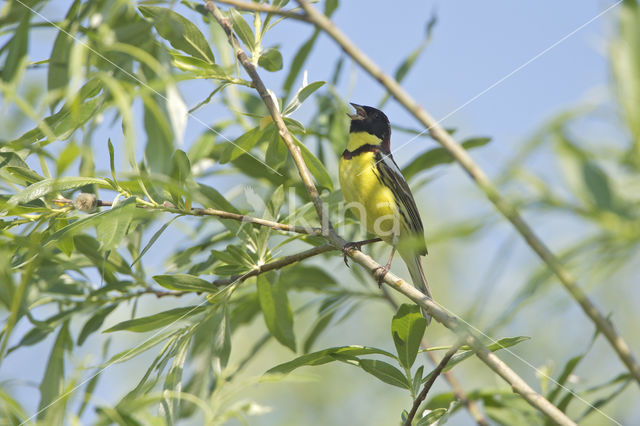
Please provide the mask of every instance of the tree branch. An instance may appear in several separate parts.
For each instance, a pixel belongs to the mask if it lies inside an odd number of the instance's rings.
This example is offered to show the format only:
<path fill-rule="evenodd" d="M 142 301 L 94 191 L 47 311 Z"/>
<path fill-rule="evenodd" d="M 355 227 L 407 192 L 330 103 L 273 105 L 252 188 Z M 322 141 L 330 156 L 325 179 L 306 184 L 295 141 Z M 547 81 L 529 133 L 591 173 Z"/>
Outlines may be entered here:
<path fill-rule="evenodd" d="M 576 425 L 568 417 L 541 395 L 537 393 L 519 376 L 484 346 L 475 335 L 455 318 L 451 316 L 442 308 L 411 285 L 390 272 L 385 275 L 383 282 L 405 295 L 418 304 L 426 309 L 433 318 L 464 338 L 480 359 L 512 386 L 513 390 L 521 395 L 534 407 L 544 413 L 557 423 L 563 425 Z M 212 1 L 207 1 L 205 6 L 212 14 L 227 34 L 229 42 L 235 52 L 236 56 L 254 83 L 257 90 L 265 103 L 278 130 L 293 158 L 302 180 L 313 203 L 322 224 L 323 235 L 334 248 L 341 248 L 345 246 L 346 241 L 336 234 L 330 224 L 327 213 L 299 149 L 288 130 L 276 105 L 257 72 L 255 65 L 248 59 L 234 34 L 229 20 L 224 17 Z M 355 262 L 366 268 L 373 274 L 380 268 L 379 264 L 361 251 L 355 249 L 351 249 L 345 252 Z M 302 8 L 308 9 L 306 3 L 301 2 Z"/>
<path fill-rule="evenodd" d="M 436 366 L 436 368 L 432 371 L 421 392 L 415 400 L 406 420 L 403 426 L 411 426 L 413 420 L 419 407 L 426 397 L 433 384 L 442 371 L 444 369 L 451 358 L 458 350 L 463 343 L 457 343 L 450 349 Z"/>
<path fill-rule="evenodd" d="M 268 220 L 240 214 L 209 208 L 193 208 L 189 210 L 182 210 L 170 203 L 165 203 L 163 206 L 154 207 L 145 205 L 137 207 L 153 210 L 163 211 L 182 215 L 201 216 L 211 216 L 239 221 L 245 223 L 250 223 L 263 226 L 282 231 L 318 236 L 322 235 L 321 229 L 312 227 L 296 226 Z M 96 207 L 112 207 L 113 203 L 110 201 L 96 200 Z M 53 199 L 53 203 L 64 204 L 74 204 L 74 201 L 66 198 Z"/>
<path fill-rule="evenodd" d="M 455 317 L 449 315 L 447 311 L 413 286 L 389 271 L 384 277 L 383 282 L 395 290 L 403 294 L 423 308 L 437 321 L 463 338 L 481 360 L 490 368 L 511 385 L 513 391 L 521 395 L 529 404 L 543 413 L 559 425 L 575 425 L 575 423 L 560 410 L 530 387 L 523 379 L 493 353 L 487 349 L 469 328 Z M 353 261 L 359 264 L 369 271 L 373 277 L 380 265 L 367 255 L 355 249 L 348 252 Z"/>
<path fill-rule="evenodd" d="M 445 379 L 449 384 L 455 396 L 465 407 L 471 416 L 479 426 L 488 426 L 489 424 L 482 411 L 475 400 L 469 398 L 456 376 L 453 370 L 451 370 L 446 372 L 442 373 Z M 383 286 L 382 290 L 385 298 L 389 303 L 389 304 L 396 312 L 398 309 L 398 305 L 389 293 L 387 288 Z M 431 362 L 436 367 L 440 362 L 432 351 L 425 350 L 423 353 Z M 421 340 L 421 347 L 424 349 L 428 349 L 430 345 L 424 336 Z"/>
<path fill-rule="evenodd" d="M 247 2 L 238 0 L 213 0 L 217 3 L 229 5 L 240 10 L 262 12 L 270 13 L 288 18 L 290 18 L 310 23 L 311 21 L 308 16 L 295 12 L 292 10 L 284 10 L 267 4 L 251 2 Z"/>
<path fill-rule="evenodd" d="M 218 279 L 213 281 L 212 284 L 216 286 L 225 286 L 237 282 L 242 282 L 249 278 L 272 270 L 276 270 L 292 264 L 328 251 L 336 250 L 336 248 L 328 243 L 305 251 L 281 258 L 272 262 L 259 266 L 247 273 L 238 275 L 231 276 L 227 278 Z"/>
<path fill-rule="evenodd" d="M 270 95 L 258 73 L 255 65 L 246 55 L 234 33 L 229 19 L 224 17 L 212 1 L 207 1 L 205 7 L 214 17 L 221 26 L 227 35 L 230 44 L 234 50 L 237 58 L 244 68 L 254 83 L 257 91 L 263 100 L 278 130 L 280 136 L 291 154 L 296 165 L 301 178 L 310 197 L 321 223 L 323 235 L 328 236 L 330 227 L 328 214 L 319 196 L 317 189 L 300 151 L 284 122 L 275 99 Z"/>
<path fill-rule="evenodd" d="M 618 334 L 612 324 L 594 305 L 565 267 L 522 218 L 516 208 L 504 199 L 485 173 L 474 161 L 467 152 L 445 129 L 406 92 L 396 80 L 386 74 L 323 14 L 303 0 L 296 0 L 316 27 L 321 29 L 334 39 L 348 55 L 361 65 L 361 67 L 384 86 L 394 98 L 429 130 L 430 135 L 444 147 L 478 185 L 503 216 L 508 219 L 529 245 L 556 275 L 565 288 L 580 305 L 586 314 L 606 337 L 617 354 L 638 383 L 640 385 L 640 367 L 623 338 Z"/>

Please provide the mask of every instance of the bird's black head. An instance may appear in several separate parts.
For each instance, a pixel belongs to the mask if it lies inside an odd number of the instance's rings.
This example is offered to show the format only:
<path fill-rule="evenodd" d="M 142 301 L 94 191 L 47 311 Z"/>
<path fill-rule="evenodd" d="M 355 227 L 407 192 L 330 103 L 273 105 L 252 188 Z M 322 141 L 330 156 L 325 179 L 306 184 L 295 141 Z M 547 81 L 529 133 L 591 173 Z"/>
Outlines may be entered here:
<path fill-rule="evenodd" d="M 348 114 L 351 119 L 350 133 L 359 132 L 366 132 L 380 138 L 382 142 L 383 148 L 389 149 L 390 137 L 391 130 L 390 127 L 390 123 L 386 115 L 381 111 L 375 108 L 367 106 L 363 106 L 351 103 L 351 105 L 356 109 L 356 114 Z"/>

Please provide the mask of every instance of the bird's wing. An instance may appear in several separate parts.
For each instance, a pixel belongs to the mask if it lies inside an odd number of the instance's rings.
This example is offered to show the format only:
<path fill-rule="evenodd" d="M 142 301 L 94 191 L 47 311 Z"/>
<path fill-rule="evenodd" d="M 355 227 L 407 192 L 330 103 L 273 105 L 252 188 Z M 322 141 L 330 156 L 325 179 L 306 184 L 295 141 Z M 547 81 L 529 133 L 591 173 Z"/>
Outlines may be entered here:
<path fill-rule="evenodd" d="M 393 193 L 401 214 L 406 222 L 410 232 L 417 237 L 416 242 L 417 246 L 416 251 L 422 255 L 427 255 L 427 250 L 424 238 L 424 230 L 422 221 L 417 207 L 411 191 L 400 170 L 390 154 L 385 154 L 379 151 L 376 156 L 376 167 L 383 183 L 391 189 Z"/>

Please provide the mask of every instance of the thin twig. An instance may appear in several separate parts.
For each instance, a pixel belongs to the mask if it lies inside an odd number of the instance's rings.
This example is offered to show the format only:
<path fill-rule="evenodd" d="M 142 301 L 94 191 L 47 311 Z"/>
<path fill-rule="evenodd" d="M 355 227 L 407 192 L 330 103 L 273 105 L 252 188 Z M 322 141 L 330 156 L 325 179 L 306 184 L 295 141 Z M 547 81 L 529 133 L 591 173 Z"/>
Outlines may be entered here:
<path fill-rule="evenodd" d="M 421 404 L 425 399 L 433 384 L 445 367 L 451 358 L 458 350 L 463 343 L 457 343 L 449 350 L 435 368 L 430 374 L 421 392 L 416 398 L 404 424 L 406 426 L 411 426 L 413 420 Z"/>
<path fill-rule="evenodd" d="M 360 64 L 362 68 L 383 85 L 393 97 L 427 128 L 432 138 L 439 142 L 456 160 L 485 193 L 498 210 L 510 221 L 527 243 L 550 268 L 573 298 L 578 302 L 586 314 L 606 337 L 617 354 L 638 383 L 640 385 L 640 366 L 635 359 L 624 339 L 617 333 L 612 323 L 595 306 L 577 283 L 575 279 L 558 259 L 522 218 L 516 208 L 504 199 L 485 173 L 475 162 L 464 148 L 426 111 L 409 95 L 396 80 L 388 75 L 353 43 L 323 14 L 303 0 L 296 0 L 317 27 L 321 29 L 334 39 L 350 57 Z"/>
<path fill-rule="evenodd" d="M 462 403 L 476 423 L 480 426 L 487 426 L 489 424 L 482 411 L 475 400 L 469 398 L 466 392 L 452 370 L 442 373 L 445 379 L 449 384 L 455 397 Z M 427 350 L 430 346 L 426 338 L 421 338 L 421 346 L 425 351 L 422 352 L 431 362 L 436 367 L 440 362 L 432 351 Z M 382 289 L 384 297 L 395 312 L 398 310 L 398 305 L 395 300 L 391 297 L 387 288 L 383 287 Z"/>
<path fill-rule="evenodd" d="M 303 260 L 329 251 L 336 250 L 336 248 L 328 243 L 305 251 L 288 256 L 286 256 L 274 261 L 260 266 L 256 266 L 253 270 L 244 274 L 231 276 L 227 278 L 218 279 L 213 281 L 212 284 L 216 286 L 225 286 L 234 283 L 244 281 L 249 278 L 270 271 L 283 268 L 284 267 Z"/>
<path fill-rule="evenodd" d="M 310 197 L 321 223 L 323 235 L 328 236 L 330 227 L 327 211 L 321 200 L 317 189 L 310 173 L 302 156 L 300 148 L 296 144 L 291 134 L 288 130 L 281 115 L 275 99 L 270 95 L 258 73 L 256 66 L 246 55 L 234 33 L 229 19 L 224 17 L 212 1 L 206 1 L 205 8 L 211 12 L 214 17 L 222 27 L 225 32 L 238 60 L 244 68 L 254 83 L 256 89 L 266 106 L 278 130 L 280 136 L 291 154 L 296 165 L 301 178 Z"/>
<path fill-rule="evenodd" d="M 566 415 L 542 396 L 534 391 L 528 384 L 509 367 L 496 356 L 491 353 L 475 336 L 473 332 L 455 318 L 449 315 L 445 310 L 414 287 L 394 274 L 390 272 L 384 276 L 383 282 L 400 292 L 427 310 L 433 318 L 464 338 L 480 359 L 512 386 L 513 390 L 523 396 L 531 405 L 545 414 L 560 425 L 576 425 Z M 323 234 L 330 244 L 337 248 L 345 247 L 346 241 L 336 234 L 329 222 L 327 213 L 299 149 L 285 125 L 278 109 L 257 72 L 256 67 L 247 57 L 234 34 L 229 20 L 223 16 L 213 2 L 207 1 L 205 6 L 212 14 L 225 31 L 239 61 L 250 76 L 269 111 L 273 120 L 293 159 L 322 224 Z M 380 269 L 380 265 L 371 258 L 359 250 L 352 249 L 347 251 L 348 256 L 373 274 Z"/>
<path fill-rule="evenodd" d="M 146 209 L 164 211 L 183 215 L 202 216 L 213 216 L 225 219 L 229 219 L 239 221 L 245 223 L 250 223 L 267 227 L 277 230 L 297 233 L 309 235 L 321 235 L 322 233 L 320 228 L 291 225 L 254 217 L 215 209 L 209 208 L 193 208 L 189 210 L 180 209 L 170 203 L 165 203 L 164 205 L 155 207 L 145 205 L 137 206 Z M 97 200 L 97 207 L 112 207 L 113 203 L 110 201 Z M 63 204 L 73 204 L 73 200 L 62 198 L 53 200 L 54 203 Z"/>
<path fill-rule="evenodd" d="M 284 10 L 267 4 L 234 0 L 214 0 L 215 2 L 232 6 L 240 10 L 263 12 L 269 13 L 310 23 L 312 21 L 307 16 L 290 10 Z"/>

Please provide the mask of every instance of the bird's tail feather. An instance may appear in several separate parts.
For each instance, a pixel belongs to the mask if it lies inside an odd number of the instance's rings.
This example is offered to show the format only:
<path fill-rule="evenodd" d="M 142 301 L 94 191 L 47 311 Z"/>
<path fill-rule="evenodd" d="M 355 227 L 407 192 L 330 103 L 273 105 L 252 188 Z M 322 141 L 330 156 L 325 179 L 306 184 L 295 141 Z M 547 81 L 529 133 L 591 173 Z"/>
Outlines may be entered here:
<path fill-rule="evenodd" d="M 427 280 L 425 276 L 423 268 L 420 260 L 420 256 L 413 254 L 403 258 L 406 264 L 412 280 L 414 286 L 423 293 L 430 299 L 432 299 L 432 297 Z M 427 324 L 429 324 L 431 320 L 431 316 L 427 313 L 425 309 L 422 309 L 422 314 L 427 320 Z"/>

